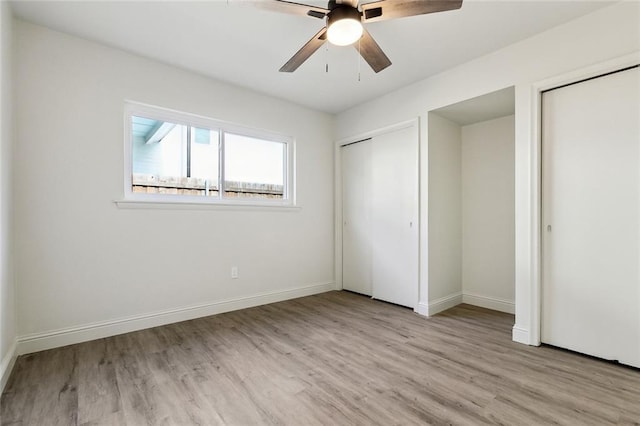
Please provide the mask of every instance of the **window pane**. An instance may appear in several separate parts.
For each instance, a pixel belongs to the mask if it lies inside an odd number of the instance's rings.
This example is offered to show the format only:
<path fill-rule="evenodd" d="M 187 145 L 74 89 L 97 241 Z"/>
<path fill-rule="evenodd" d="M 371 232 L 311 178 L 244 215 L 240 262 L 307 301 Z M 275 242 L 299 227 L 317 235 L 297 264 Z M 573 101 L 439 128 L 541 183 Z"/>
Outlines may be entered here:
<path fill-rule="evenodd" d="M 206 129 L 193 129 L 187 126 L 144 117 L 132 116 L 132 192 L 139 193 L 209 196 L 217 196 L 218 191 L 218 141 L 217 132 Z M 188 146 L 190 130 L 192 143 Z"/>
<path fill-rule="evenodd" d="M 220 201 L 223 193 L 230 202 L 232 198 L 255 199 L 258 205 L 262 199 L 268 205 L 273 199 L 283 201 L 285 205 L 291 201 L 284 188 L 290 188 L 289 157 L 289 141 L 284 137 L 272 136 L 267 132 L 263 135 L 252 130 L 246 132 L 254 136 L 245 136 L 241 127 L 229 126 L 235 128 L 235 132 L 227 133 L 227 123 L 201 117 L 158 109 L 131 105 L 132 114 L 128 116 L 130 126 L 131 170 L 131 193 L 144 193 L 152 196 L 131 197 L 150 201 L 155 198 L 161 203 L 163 198 L 152 195 L 177 195 L 176 201 L 197 202 L 193 197 L 199 197 L 203 202 Z M 168 121 L 158 117 L 175 117 Z M 180 200 L 180 196 L 188 196 L 193 198 Z M 225 147 L 221 146 L 221 141 L 225 141 Z M 130 195 L 128 188 L 124 194 Z"/>
<path fill-rule="evenodd" d="M 284 143 L 265 140 L 229 133 L 225 133 L 225 147 L 224 151 L 225 171 L 225 197 L 275 198 L 284 199 L 284 181 L 285 147 Z"/>
<path fill-rule="evenodd" d="M 191 146 L 190 177 L 199 179 L 209 186 L 209 196 L 218 196 L 218 167 L 219 159 L 218 155 L 219 151 L 218 146 L 219 141 L 218 132 L 213 130 L 200 128 L 191 128 L 192 133 L 191 140 Z"/>

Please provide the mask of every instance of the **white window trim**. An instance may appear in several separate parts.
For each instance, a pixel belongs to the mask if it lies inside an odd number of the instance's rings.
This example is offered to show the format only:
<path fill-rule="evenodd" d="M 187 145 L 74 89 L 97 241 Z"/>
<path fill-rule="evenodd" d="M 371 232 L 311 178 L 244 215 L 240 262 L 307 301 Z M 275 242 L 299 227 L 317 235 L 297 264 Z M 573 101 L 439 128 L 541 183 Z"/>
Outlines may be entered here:
<path fill-rule="evenodd" d="M 257 207 L 276 208 L 297 208 L 296 201 L 295 179 L 296 175 L 295 164 L 295 138 L 265 130 L 252 128 L 188 113 L 131 101 L 125 101 L 124 110 L 124 195 L 123 199 L 114 201 L 119 208 L 194 208 L 207 207 L 222 208 L 228 206 L 253 209 Z M 157 119 L 183 125 L 206 128 L 277 142 L 285 143 L 284 180 L 284 199 L 228 198 L 219 198 L 183 195 L 148 194 L 132 192 L 132 179 L 133 163 L 132 152 L 133 146 L 131 116 L 135 115 Z M 220 163 L 220 168 L 225 167 Z"/>

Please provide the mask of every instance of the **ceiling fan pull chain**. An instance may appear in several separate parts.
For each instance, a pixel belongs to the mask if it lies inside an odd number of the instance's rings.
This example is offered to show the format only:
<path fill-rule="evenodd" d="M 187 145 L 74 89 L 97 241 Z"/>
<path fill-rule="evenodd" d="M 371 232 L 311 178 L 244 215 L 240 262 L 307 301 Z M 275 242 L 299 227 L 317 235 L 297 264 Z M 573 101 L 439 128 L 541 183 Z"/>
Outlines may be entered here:
<path fill-rule="evenodd" d="M 326 63 L 325 68 L 325 72 L 328 73 L 329 71 L 328 57 L 329 47 L 329 43 L 327 42 L 325 42 L 325 61 Z"/>
<path fill-rule="evenodd" d="M 358 82 L 362 81 L 361 80 L 361 57 L 362 59 L 361 50 L 361 39 L 362 38 L 358 39 Z"/>

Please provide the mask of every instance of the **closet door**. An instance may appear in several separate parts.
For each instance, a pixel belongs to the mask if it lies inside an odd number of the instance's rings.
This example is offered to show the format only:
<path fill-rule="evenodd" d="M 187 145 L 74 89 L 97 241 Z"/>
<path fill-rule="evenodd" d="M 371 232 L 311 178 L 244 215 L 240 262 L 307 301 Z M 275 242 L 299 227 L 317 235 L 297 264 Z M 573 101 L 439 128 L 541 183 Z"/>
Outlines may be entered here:
<path fill-rule="evenodd" d="M 372 168 L 371 157 L 371 139 L 342 147 L 342 197 L 343 219 L 343 288 L 352 291 L 367 295 L 372 295 L 372 273 L 371 254 L 372 240 L 371 217 L 371 172 Z"/>
<path fill-rule="evenodd" d="M 372 147 L 372 188 L 371 192 L 372 212 L 372 242 L 373 298 L 415 308 L 418 298 L 418 148 L 417 132 L 413 126 L 374 137 Z"/>
<path fill-rule="evenodd" d="M 640 367 L 640 147 L 640 71 L 634 68 L 561 88 L 544 93 L 542 101 L 543 199 L 542 225 L 543 231 L 542 342 L 634 366 Z"/>

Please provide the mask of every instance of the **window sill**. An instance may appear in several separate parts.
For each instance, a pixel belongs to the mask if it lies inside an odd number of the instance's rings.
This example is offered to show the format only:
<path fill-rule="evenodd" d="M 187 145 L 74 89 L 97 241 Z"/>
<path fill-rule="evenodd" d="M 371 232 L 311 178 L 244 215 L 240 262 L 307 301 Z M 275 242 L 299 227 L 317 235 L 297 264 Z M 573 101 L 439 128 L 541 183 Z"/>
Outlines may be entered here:
<path fill-rule="evenodd" d="M 233 202 L 218 201 L 214 202 L 202 202 L 186 200 L 177 200 L 173 201 L 163 200 L 146 200 L 122 199 L 113 201 L 119 209 L 151 209 L 174 210 L 231 210 L 272 211 L 286 211 L 290 212 L 302 210 L 299 206 L 281 203 L 257 203 L 237 201 Z"/>

